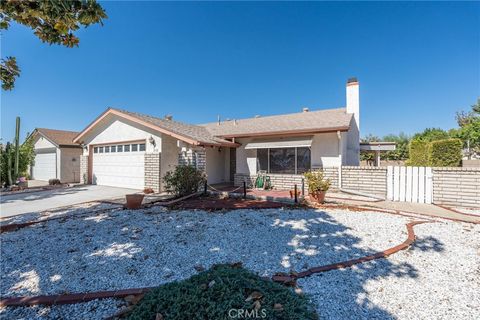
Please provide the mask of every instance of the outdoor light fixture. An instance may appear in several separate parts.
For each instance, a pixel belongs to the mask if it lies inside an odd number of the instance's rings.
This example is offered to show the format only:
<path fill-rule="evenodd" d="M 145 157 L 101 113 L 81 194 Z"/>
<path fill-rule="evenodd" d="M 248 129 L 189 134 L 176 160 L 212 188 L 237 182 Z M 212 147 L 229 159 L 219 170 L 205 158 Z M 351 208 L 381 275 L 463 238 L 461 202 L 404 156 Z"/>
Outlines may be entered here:
<path fill-rule="evenodd" d="M 156 145 L 155 138 L 154 140 L 153 136 L 150 136 L 149 139 L 149 143 L 155 147 Z"/>

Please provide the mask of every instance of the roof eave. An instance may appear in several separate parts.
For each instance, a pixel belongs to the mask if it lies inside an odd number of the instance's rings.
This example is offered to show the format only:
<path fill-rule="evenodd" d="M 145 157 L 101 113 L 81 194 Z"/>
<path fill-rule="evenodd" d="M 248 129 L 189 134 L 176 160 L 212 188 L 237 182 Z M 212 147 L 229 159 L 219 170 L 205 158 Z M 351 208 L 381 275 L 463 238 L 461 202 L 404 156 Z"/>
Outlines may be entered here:
<path fill-rule="evenodd" d="M 31 137 L 34 137 L 36 133 L 37 134 L 38 134 L 47 140 L 51 143 L 56 147 L 59 148 L 60 146 L 60 145 L 50 138 L 45 134 L 39 130 L 37 129 L 35 129 L 33 133 L 32 132 Z"/>
<path fill-rule="evenodd" d="M 242 134 L 217 135 L 218 137 L 227 138 L 232 138 L 253 137 L 266 136 L 289 135 L 311 134 L 320 133 L 328 133 L 340 131 L 344 132 L 349 130 L 351 126 L 341 126 L 337 127 L 332 127 L 319 129 L 293 130 L 287 130 L 267 132 L 248 133 Z"/>
<path fill-rule="evenodd" d="M 82 138 L 97 124 L 109 114 L 113 114 L 144 126 L 160 132 L 164 134 L 168 135 L 192 145 L 201 145 L 201 142 L 178 134 L 153 124 L 140 119 L 134 116 L 127 114 L 115 109 L 109 108 L 98 117 L 81 132 L 74 140 L 74 142 L 79 143 L 81 138 Z"/>

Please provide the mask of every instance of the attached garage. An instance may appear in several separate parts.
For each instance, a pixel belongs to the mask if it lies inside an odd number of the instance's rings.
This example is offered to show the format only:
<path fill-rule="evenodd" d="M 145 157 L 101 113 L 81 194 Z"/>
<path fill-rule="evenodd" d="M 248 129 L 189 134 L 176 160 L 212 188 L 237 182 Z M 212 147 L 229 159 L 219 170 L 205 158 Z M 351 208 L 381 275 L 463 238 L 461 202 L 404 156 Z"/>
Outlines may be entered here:
<path fill-rule="evenodd" d="M 43 180 L 47 181 L 50 179 L 57 177 L 56 169 L 57 170 L 56 151 L 55 150 L 52 152 L 42 153 L 38 153 L 35 155 L 34 166 L 32 166 L 32 178 L 36 180 Z"/>
<path fill-rule="evenodd" d="M 171 116 L 160 118 L 128 111 L 109 108 L 90 124 L 76 137 L 74 141 L 85 146 L 81 161 L 82 177 L 87 177 L 81 182 L 93 184 L 127 188 L 141 190 L 145 188 L 150 188 L 157 192 L 162 191 L 164 186 L 162 180 L 166 173 L 175 169 L 181 158 L 189 156 L 194 148 L 199 150 L 199 157 L 195 156 L 199 169 L 204 168 L 206 162 L 204 154 L 205 147 L 217 147 L 213 154 L 216 158 L 221 147 L 239 146 L 230 141 L 212 137 L 204 127 L 186 124 L 173 120 Z"/>
<path fill-rule="evenodd" d="M 80 182 L 80 157 L 82 153 L 82 147 L 78 144 L 72 142 L 78 132 L 40 128 L 38 128 L 31 134 L 34 141 L 35 158 L 30 170 L 31 179 L 47 181 L 51 179 L 58 179 L 64 183 L 71 183 Z"/>
<path fill-rule="evenodd" d="M 143 189 L 145 185 L 145 172 L 144 168 L 145 146 L 144 140 L 139 142 L 115 144 L 109 145 L 93 146 L 92 173 L 92 184 L 137 189 Z"/>

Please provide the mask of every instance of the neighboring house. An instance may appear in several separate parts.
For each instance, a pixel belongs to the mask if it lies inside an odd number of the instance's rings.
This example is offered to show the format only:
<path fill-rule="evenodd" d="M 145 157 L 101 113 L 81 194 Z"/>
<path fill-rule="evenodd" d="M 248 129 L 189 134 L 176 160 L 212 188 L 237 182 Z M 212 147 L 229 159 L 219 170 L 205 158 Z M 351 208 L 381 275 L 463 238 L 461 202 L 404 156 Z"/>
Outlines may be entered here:
<path fill-rule="evenodd" d="M 346 108 L 312 111 L 305 108 L 300 113 L 272 116 L 259 116 L 249 119 L 222 121 L 201 125 L 193 125 L 174 121 L 171 116 L 160 118 L 128 111 L 109 108 L 81 132 L 73 141 L 85 147 L 81 160 L 81 177 L 86 177 L 86 183 L 141 189 L 145 187 L 150 187 L 157 191 L 162 190 L 161 178 L 178 164 L 191 164 L 206 172 L 209 183 L 234 182 L 238 184 L 245 179 L 253 179 L 259 170 L 264 170 L 273 176 L 292 175 L 298 177 L 304 172 L 313 168 L 331 167 L 343 165 L 359 165 L 359 130 L 360 126 L 359 97 L 359 82 L 354 78 L 346 83 Z"/>
<path fill-rule="evenodd" d="M 78 132 L 40 128 L 34 130 L 31 136 L 34 140 L 35 159 L 33 164 L 30 169 L 31 179 L 38 180 L 43 180 L 47 181 L 55 178 L 64 183 L 69 183 L 80 182 L 80 157 L 82 153 L 82 147 L 72 141 L 78 134 Z"/>

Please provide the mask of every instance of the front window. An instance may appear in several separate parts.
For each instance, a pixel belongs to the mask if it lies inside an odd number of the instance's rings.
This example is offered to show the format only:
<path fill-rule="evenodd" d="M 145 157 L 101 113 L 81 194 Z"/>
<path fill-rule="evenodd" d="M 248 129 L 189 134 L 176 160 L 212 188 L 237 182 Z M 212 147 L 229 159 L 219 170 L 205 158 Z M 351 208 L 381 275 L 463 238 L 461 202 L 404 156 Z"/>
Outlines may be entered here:
<path fill-rule="evenodd" d="M 136 144 L 132 144 L 131 147 L 132 147 L 132 151 L 135 152 L 138 150 L 138 145 Z"/>
<path fill-rule="evenodd" d="M 311 153 L 310 148 L 302 147 L 300 148 L 296 148 L 297 150 L 297 157 L 296 155 L 297 161 L 297 174 L 302 174 L 310 170 L 311 168 Z"/>
<path fill-rule="evenodd" d="M 275 174 L 302 174 L 311 169 L 311 153 L 310 148 L 304 147 L 300 147 L 296 148 L 281 148 L 261 149 L 257 149 L 257 170 L 263 170 Z"/>

